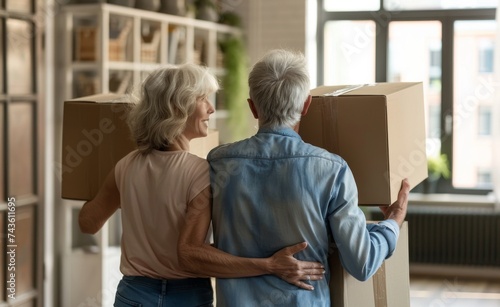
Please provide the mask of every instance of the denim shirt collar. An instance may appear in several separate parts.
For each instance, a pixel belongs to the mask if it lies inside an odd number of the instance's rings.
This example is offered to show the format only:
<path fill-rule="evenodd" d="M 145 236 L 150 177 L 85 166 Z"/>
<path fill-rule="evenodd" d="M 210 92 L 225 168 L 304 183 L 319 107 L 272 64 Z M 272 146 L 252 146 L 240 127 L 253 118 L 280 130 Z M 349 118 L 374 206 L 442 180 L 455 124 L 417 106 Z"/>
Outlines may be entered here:
<path fill-rule="evenodd" d="M 263 133 L 276 134 L 289 137 L 293 137 L 296 138 L 301 139 L 300 135 L 291 128 L 289 127 L 276 127 L 270 128 L 266 127 L 262 127 L 258 130 L 257 134 Z"/>

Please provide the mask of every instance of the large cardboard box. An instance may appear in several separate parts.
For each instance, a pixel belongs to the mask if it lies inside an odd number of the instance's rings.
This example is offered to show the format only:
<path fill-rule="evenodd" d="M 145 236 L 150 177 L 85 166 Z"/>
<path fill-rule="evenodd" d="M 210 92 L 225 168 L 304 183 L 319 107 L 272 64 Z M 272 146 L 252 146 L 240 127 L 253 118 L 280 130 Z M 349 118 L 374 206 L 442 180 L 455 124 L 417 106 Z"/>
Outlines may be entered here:
<path fill-rule="evenodd" d="M 422 83 L 377 83 L 379 84 L 352 86 L 322 86 L 311 91 L 312 101 L 307 114 L 301 119 L 299 133 L 304 141 L 323 148 L 339 155 L 346 160 L 353 173 L 358 188 L 360 205 L 389 205 L 396 201 L 402 179 L 408 178 L 412 189 L 427 177 L 426 141 L 423 92 Z"/>
<path fill-rule="evenodd" d="M 395 252 L 389 259 L 385 260 L 380 269 L 368 280 L 364 282 L 358 281 L 343 269 L 337 252 L 330 256 L 329 263 L 331 272 L 330 287 L 331 306 L 336 307 L 357 307 L 362 306 L 385 307 L 410 307 L 410 301 L 409 256 L 408 245 L 408 226 L 406 221 L 400 230 L 400 234 Z"/>
<path fill-rule="evenodd" d="M 119 160 L 127 154 L 136 149 L 136 145 L 132 139 L 126 121 L 130 106 L 125 95 L 107 94 L 101 94 L 70 100 L 64 102 L 61 178 L 62 180 L 61 197 L 66 199 L 87 200 L 92 199 L 97 193 L 109 172 Z M 210 150 L 219 144 L 219 136 L 218 131 L 210 131 L 208 137 L 193 139 L 190 143 L 190 152 L 204 158 Z"/>

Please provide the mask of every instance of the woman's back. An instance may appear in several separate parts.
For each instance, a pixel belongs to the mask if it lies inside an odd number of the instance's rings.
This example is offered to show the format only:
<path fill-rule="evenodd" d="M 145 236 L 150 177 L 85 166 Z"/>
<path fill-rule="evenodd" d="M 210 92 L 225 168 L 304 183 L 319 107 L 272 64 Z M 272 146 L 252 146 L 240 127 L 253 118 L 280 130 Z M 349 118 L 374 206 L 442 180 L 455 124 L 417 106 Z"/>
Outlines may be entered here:
<path fill-rule="evenodd" d="M 183 225 L 187 204 L 198 194 L 210 184 L 209 180 L 208 163 L 203 159 L 184 151 L 162 151 L 154 150 L 150 153 L 143 155 L 135 151 L 131 153 L 118 162 L 115 168 L 115 177 L 120 196 L 123 231 L 122 242 L 121 270 L 124 275 L 133 276 L 145 276 L 155 278 L 171 279 L 186 278 L 195 276 L 179 269 L 177 257 L 177 244 L 179 232 Z"/>

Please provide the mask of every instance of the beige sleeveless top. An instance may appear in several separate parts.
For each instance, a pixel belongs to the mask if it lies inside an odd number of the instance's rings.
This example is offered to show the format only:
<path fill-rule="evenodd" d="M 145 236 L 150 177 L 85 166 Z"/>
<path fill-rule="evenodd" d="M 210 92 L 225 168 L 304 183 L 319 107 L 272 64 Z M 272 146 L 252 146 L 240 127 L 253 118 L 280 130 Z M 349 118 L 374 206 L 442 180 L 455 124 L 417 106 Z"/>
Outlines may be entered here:
<path fill-rule="evenodd" d="M 117 163 L 115 169 L 116 184 L 120 192 L 122 223 L 121 257 L 120 270 L 125 276 L 145 276 L 154 278 L 173 279 L 186 278 L 195 276 L 179 269 L 177 255 L 177 243 L 180 229 L 183 225 L 187 206 L 189 202 L 210 184 L 208 164 L 206 160 L 184 151 L 173 151 L 168 152 L 156 151 L 143 156 L 135 151 L 126 156 Z"/>

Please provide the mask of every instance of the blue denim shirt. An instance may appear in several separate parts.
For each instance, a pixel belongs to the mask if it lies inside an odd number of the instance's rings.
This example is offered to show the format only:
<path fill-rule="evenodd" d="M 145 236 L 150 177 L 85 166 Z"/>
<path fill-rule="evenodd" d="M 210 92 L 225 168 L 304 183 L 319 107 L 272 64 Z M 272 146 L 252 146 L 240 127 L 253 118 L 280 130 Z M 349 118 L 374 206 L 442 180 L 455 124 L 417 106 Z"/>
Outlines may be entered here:
<path fill-rule="evenodd" d="M 295 255 L 297 259 L 322 262 L 326 267 L 325 279 L 318 281 L 311 281 L 314 291 L 300 289 L 275 276 L 267 275 L 258 277 L 231 279 L 217 279 L 217 306 L 331 306 L 328 283 L 330 275 L 327 259 L 332 239 L 339 250 L 341 261 L 346 270 L 357 279 L 366 280 L 375 273 L 385 258 L 389 257 L 394 251 L 399 233 L 399 227 L 393 220 L 367 225 L 364 214 L 358 206 L 357 189 L 353 176 L 347 164 L 341 157 L 304 142 L 296 132 L 289 128 L 265 129 L 261 128 L 254 137 L 232 144 L 219 146 L 209 153 L 210 175 L 214 198 L 213 211 L 214 240 L 217 248 L 235 255 L 247 257 L 269 257 L 281 248 L 305 241 L 309 242 L 307 249 Z"/>

